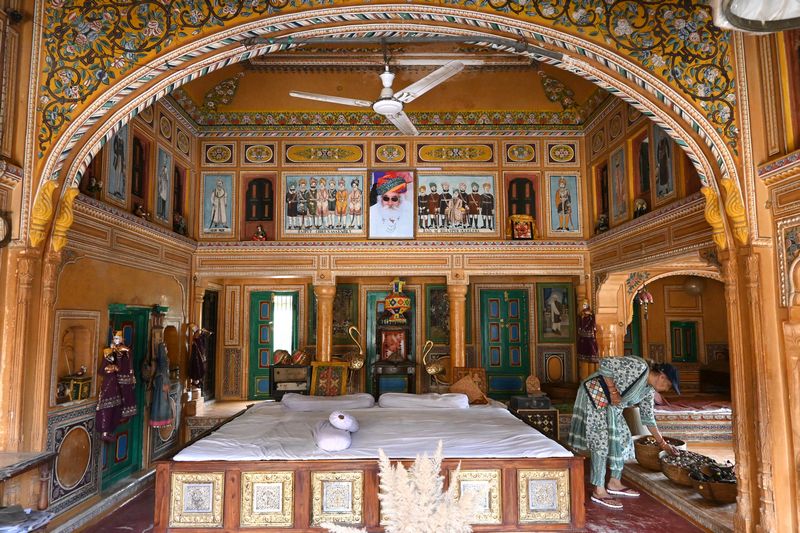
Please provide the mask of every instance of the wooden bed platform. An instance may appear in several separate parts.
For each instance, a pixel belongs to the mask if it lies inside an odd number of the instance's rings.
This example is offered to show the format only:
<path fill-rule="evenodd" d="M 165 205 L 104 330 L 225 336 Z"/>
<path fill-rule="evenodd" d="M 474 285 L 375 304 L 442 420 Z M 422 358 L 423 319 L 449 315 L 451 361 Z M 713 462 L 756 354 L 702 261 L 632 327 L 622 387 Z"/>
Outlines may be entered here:
<path fill-rule="evenodd" d="M 326 531 L 317 525 L 322 522 L 349 523 L 376 532 L 381 531 L 378 492 L 378 459 L 353 459 L 349 460 L 253 461 L 182 461 L 164 460 L 157 463 L 154 532 L 175 531 L 190 532 L 270 530 L 295 533 Z M 581 530 L 585 521 L 584 458 L 576 457 L 557 458 L 444 459 L 443 466 L 447 483 L 453 482 L 454 471 L 460 461 L 459 488 L 476 492 L 482 508 L 473 528 L 475 532 Z"/>

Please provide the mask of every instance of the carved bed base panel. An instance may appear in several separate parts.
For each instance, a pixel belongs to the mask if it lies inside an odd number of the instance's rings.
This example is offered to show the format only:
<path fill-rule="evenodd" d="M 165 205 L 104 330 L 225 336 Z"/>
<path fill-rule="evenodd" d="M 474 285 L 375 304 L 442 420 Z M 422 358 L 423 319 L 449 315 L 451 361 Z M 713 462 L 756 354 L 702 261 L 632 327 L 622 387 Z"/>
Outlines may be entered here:
<path fill-rule="evenodd" d="M 158 463 L 156 481 L 155 532 L 229 531 L 270 530 L 295 533 L 324 531 L 317 524 L 328 521 L 366 527 L 372 532 L 381 532 L 378 492 L 378 460 L 306 460 L 308 461 L 196 462 L 162 461 Z M 457 482 L 459 491 L 475 492 L 479 507 L 474 528 L 475 532 L 578 530 L 585 526 L 583 457 L 534 459 L 451 459 L 443 461 L 443 468 L 448 482 Z M 460 461 L 461 471 L 457 479 L 453 476 Z"/>

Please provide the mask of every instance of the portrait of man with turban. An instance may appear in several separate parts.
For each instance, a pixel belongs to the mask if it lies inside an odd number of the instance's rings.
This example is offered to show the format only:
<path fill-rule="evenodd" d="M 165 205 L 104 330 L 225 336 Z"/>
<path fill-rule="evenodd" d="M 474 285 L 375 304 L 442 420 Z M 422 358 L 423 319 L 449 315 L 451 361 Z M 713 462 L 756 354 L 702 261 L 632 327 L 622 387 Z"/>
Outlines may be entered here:
<path fill-rule="evenodd" d="M 372 192 L 370 196 L 375 198 L 374 204 L 370 206 L 369 223 L 369 238 L 389 238 L 410 239 L 414 237 L 414 209 L 413 176 L 412 172 L 402 172 L 381 171 L 372 173 Z"/>

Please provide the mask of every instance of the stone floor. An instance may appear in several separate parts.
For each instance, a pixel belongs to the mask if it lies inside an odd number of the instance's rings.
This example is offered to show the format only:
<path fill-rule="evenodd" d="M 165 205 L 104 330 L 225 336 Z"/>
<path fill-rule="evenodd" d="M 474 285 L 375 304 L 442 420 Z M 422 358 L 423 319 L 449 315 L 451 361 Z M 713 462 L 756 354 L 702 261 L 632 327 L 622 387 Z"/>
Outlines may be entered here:
<path fill-rule="evenodd" d="M 625 508 L 620 511 L 609 510 L 592 503 L 587 503 L 586 526 L 583 531 L 594 533 L 621 533 L 625 532 L 638 533 L 662 533 L 666 531 L 678 533 L 701 533 L 705 531 L 647 494 L 643 494 L 641 498 L 625 500 Z M 155 493 L 152 485 L 126 504 L 83 531 L 102 533 L 146 533 L 152 531 Z M 590 488 L 587 482 L 587 502 Z"/>

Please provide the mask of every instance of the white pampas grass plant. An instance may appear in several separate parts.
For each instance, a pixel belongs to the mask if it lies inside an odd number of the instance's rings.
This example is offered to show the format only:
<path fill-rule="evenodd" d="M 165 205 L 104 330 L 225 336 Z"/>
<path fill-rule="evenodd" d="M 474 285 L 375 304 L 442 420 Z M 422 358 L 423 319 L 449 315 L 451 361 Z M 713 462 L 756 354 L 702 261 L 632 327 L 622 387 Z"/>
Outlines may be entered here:
<path fill-rule="evenodd" d="M 399 462 L 393 465 L 382 449 L 379 450 L 380 480 L 381 524 L 385 529 L 385 533 L 471 533 L 472 529 L 470 522 L 474 513 L 474 499 L 470 493 L 462 494 L 456 499 L 456 483 L 452 481 L 447 491 L 443 491 L 445 477 L 441 474 L 442 452 L 442 442 L 440 441 L 434 456 L 430 458 L 427 453 L 417 457 L 413 465 L 408 470 Z M 336 525 L 331 523 L 320 524 L 331 533 L 366 533 L 367 529 L 360 529 Z M 460 464 L 451 479 L 457 480 Z"/>

